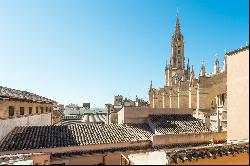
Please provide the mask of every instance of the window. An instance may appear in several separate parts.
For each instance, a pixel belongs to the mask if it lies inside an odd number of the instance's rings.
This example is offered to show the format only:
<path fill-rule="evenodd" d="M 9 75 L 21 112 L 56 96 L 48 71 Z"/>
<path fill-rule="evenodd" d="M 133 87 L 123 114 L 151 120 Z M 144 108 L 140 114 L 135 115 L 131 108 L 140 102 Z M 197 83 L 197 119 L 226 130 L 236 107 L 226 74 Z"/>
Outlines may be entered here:
<path fill-rule="evenodd" d="M 14 107 L 13 106 L 9 106 L 9 116 L 14 116 Z"/>
<path fill-rule="evenodd" d="M 180 54 L 180 49 L 178 49 L 178 54 Z"/>
<path fill-rule="evenodd" d="M 43 107 L 40 107 L 41 111 L 42 114 L 44 110 L 43 111 Z"/>
<path fill-rule="evenodd" d="M 38 107 L 36 107 L 36 112 L 38 115 Z"/>
<path fill-rule="evenodd" d="M 48 112 L 48 107 L 46 107 L 46 112 Z"/>
<path fill-rule="evenodd" d="M 32 114 L 32 107 L 29 107 L 29 114 Z"/>
<path fill-rule="evenodd" d="M 225 103 L 225 97 L 223 93 L 221 97 L 222 99 L 222 105 L 226 104 Z"/>
<path fill-rule="evenodd" d="M 20 115 L 24 115 L 24 107 L 20 107 Z"/>
<path fill-rule="evenodd" d="M 52 107 L 51 106 L 49 111 L 51 112 L 52 111 Z"/>

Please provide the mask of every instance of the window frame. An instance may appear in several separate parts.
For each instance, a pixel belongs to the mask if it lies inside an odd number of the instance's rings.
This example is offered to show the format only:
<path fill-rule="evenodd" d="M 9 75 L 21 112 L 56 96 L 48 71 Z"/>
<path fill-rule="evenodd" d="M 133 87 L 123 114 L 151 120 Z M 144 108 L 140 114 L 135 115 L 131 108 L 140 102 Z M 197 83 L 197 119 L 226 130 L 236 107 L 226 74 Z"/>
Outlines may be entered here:
<path fill-rule="evenodd" d="M 33 108 L 31 107 L 29 107 L 29 115 L 33 113 Z"/>
<path fill-rule="evenodd" d="M 21 116 L 25 115 L 25 108 L 24 107 L 20 107 L 20 111 L 19 109 L 20 112 L 19 112 Z"/>
<path fill-rule="evenodd" d="M 13 106 L 9 106 L 8 112 L 9 116 L 10 117 L 16 116 L 15 115 L 15 107 Z M 9 114 L 12 113 L 9 111 L 13 111 L 13 115 Z M 13 110 L 11 109 L 9 108 L 13 108 Z"/>

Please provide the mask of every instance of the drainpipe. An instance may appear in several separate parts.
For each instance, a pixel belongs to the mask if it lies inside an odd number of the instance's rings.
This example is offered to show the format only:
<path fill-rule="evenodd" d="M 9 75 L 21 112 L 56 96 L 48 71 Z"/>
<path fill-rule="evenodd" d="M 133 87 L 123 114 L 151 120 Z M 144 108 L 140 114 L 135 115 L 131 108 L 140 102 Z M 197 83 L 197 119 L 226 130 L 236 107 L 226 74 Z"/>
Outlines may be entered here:
<path fill-rule="evenodd" d="M 107 155 L 107 154 L 103 156 L 103 163 L 105 166 L 105 158 Z"/>

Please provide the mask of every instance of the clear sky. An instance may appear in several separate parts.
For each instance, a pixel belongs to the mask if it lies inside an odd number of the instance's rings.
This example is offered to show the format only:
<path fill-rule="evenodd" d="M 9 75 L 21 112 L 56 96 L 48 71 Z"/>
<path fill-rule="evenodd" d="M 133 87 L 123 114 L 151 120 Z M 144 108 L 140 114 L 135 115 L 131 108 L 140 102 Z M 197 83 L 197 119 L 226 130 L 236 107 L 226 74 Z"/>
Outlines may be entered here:
<path fill-rule="evenodd" d="M 148 100 L 148 90 L 151 79 L 155 88 L 163 87 L 164 81 L 164 66 L 170 54 L 170 40 L 174 29 L 177 7 L 180 15 L 181 30 L 184 36 L 186 63 L 188 57 L 194 66 L 196 75 L 198 74 L 203 59 L 208 73 L 212 72 L 214 54 L 218 54 L 221 68 L 225 49 L 232 50 L 246 45 L 249 41 L 249 0 L 243 0 L 77 0 L 0 0 L 0 85 L 16 89 L 29 91 L 55 100 L 62 104 L 90 102 L 92 107 L 104 107 L 104 103 L 112 103 L 114 95 L 120 94 L 133 99 L 137 96 Z"/>

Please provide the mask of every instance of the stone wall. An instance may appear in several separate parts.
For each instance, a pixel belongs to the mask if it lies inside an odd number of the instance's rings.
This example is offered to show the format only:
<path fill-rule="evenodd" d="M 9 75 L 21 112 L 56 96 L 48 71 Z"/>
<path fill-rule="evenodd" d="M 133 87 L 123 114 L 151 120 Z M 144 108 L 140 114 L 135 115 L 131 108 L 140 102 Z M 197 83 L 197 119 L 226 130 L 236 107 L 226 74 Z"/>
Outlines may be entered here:
<path fill-rule="evenodd" d="M 204 133 L 186 134 L 177 134 L 159 135 L 154 135 L 153 138 L 153 146 L 163 145 L 167 145 L 183 143 L 192 143 L 207 142 L 211 140 L 213 137 L 214 141 L 227 140 L 227 132 L 214 133 L 210 132 L 208 133 Z"/>
<path fill-rule="evenodd" d="M 184 90 L 179 90 L 178 97 L 178 108 L 189 108 L 189 91 L 188 90 L 182 91 Z"/>
<path fill-rule="evenodd" d="M 196 91 L 195 87 L 190 87 L 189 90 L 189 107 L 188 108 L 196 109 L 197 107 L 197 89 Z"/>
<path fill-rule="evenodd" d="M 176 84 L 170 87 L 166 86 L 163 88 L 158 89 L 152 88 L 149 91 L 148 96 L 149 94 L 150 106 L 152 108 L 166 108 L 189 108 L 201 110 L 210 110 L 212 100 L 218 95 L 225 94 L 227 91 L 227 72 L 228 71 L 224 70 L 218 73 L 209 75 L 201 76 L 190 81 L 181 81 L 180 84 Z M 165 96 L 164 99 L 165 101 L 169 101 L 169 105 L 163 103 L 162 101 L 163 97 L 161 96 Z"/>
<path fill-rule="evenodd" d="M 118 113 L 118 124 L 127 123 L 146 123 L 149 115 L 170 114 L 191 114 L 193 113 L 192 109 L 187 108 L 183 109 L 173 108 L 159 108 L 141 107 L 123 107 Z"/>
<path fill-rule="evenodd" d="M 65 157 L 62 158 L 52 159 L 51 164 L 60 164 L 64 163 L 67 165 L 91 165 L 103 163 L 106 165 L 120 165 L 121 159 L 121 154 L 125 155 L 126 156 L 130 154 L 139 153 L 144 153 L 150 151 L 148 150 L 137 150 L 133 151 L 129 150 L 130 151 L 126 151 L 118 152 L 120 151 L 114 152 L 109 152 L 101 154 L 86 155 L 80 156 Z"/>
<path fill-rule="evenodd" d="M 8 101 L 0 101 L 0 119 L 7 119 L 11 117 L 9 117 L 9 106 L 13 106 L 14 108 L 14 116 L 12 117 L 11 118 L 15 118 L 24 117 L 27 115 L 34 115 L 42 114 L 41 109 L 42 107 L 43 109 L 43 113 L 46 113 L 46 108 L 47 110 L 47 112 L 51 112 L 53 109 L 53 104 L 40 103 L 28 102 L 17 100 L 19 101 L 10 101 L 6 100 Z M 24 107 L 24 115 L 20 115 L 20 107 Z M 32 109 L 32 113 L 30 114 L 29 113 L 29 107 L 33 108 Z M 38 107 L 38 112 L 36 112 L 36 110 Z"/>
<path fill-rule="evenodd" d="M 10 119 L 0 120 L 0 140 L 1 140 L 13 129 L 18 126 L 36 126 L 51 125 L 51 113 L 43 113 L 45 114 L 34 115 L 23 117 Z"/>
<path fill-rule="evenodd" d="M 199 86 L 198 88 L 199 96 L 197 99 L 199 102 L 199 109 L 204 110 L 210 110 L 212 101 L 217 95 L 225 94 L 227 91 L 227 72 L 224 72 L 213 75 L 209 77 L 201 77 L 200 80 Z"/>
<path fill-rule="evenodd" d="M 117 118 L 118 120 L 118 113 L 116 112 L 111 112 L 109 116 L 109 123 L 108 121 L 109 124 L 115 122 L 116 120 Z M 107 119 L 106 120 L 107 122 Z"/>

